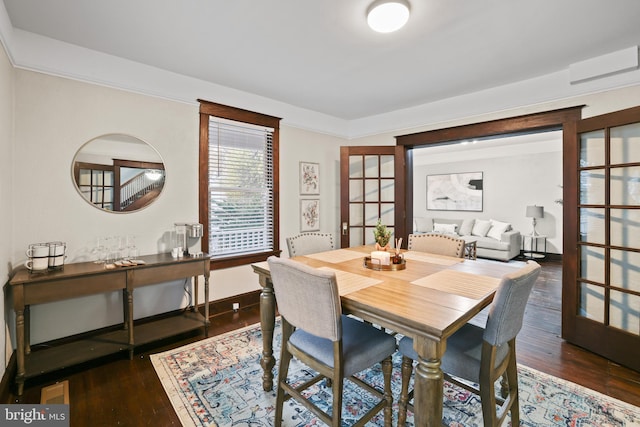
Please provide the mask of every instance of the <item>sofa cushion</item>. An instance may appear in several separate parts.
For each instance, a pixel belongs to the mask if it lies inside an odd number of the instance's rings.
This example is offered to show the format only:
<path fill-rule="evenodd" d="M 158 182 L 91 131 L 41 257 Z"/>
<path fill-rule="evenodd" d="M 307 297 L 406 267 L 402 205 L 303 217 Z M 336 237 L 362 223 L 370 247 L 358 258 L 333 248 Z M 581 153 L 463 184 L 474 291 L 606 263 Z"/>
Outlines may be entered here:
<path fill-rule="evenodd" d="M 468 235 L 472 235 L 472 231 L 475 221 L 476 220 L 472 218 L 470 219 L 464 219 L 460 227 L 459 226 L 458 234 L 462 236 Z"/>
<path fill-rule="evenodd" d="M 487 220 L 476 220 L 473 226 L 471 234 L 475 236 L 481 237 L 485 237 L 491 226 L 491 222 Z"/>
<path fill-rule="evenodd" d="M 457 234 L 457 224 L 443 224 L 434 222 L 433 230 L 435 233 L 452 234 Z"/>
<path fill-rule="evenodd" d="M 503 233 L 511 229 L 511 224 L 493 220 L 490 220 L 491 224 L 491 228 L 489 230 L 486 235 L 487 237 L 491 237 L 497 240 L 500 240 Z"/>
<path fill-rule="evenodd" d="M 424 233 L 428 232 L 432 230 L 432 224 L 430 219 L 425 218 L 415 217 L 414 220 L 414 232 L 420 233 Z"/>
<path fill-rule="evenodd" d="M 482 248 L 498 250 L 507 251 L 510 249 L 510 243 L 501 241 L 490 237 L 477 237 L 476 244 L 477 248 Z"/>

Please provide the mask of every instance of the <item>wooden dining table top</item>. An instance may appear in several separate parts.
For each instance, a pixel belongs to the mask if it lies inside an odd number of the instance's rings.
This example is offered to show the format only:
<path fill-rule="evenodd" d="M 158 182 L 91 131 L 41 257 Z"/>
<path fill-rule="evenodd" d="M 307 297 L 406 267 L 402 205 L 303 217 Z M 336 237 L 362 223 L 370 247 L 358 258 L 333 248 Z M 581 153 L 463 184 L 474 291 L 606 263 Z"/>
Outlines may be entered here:
<path fill-rule="evenodd" d="M 490 303 L 503 275 L 513 272 L 522 267 L 522 262 L 501 262 L 486 260 L 472 260 L 411 251 L 403 251 L 407 268 L 401 270 L 383 271 L 367 268 L 364 260 L 374 249 L 372 245 L 335 250 L 291 258 L 296 261 L 318 269 L 335 272 L 344 313 L 352 313 L 367 320 L 410 336 L 422 336 L 442 342 Z M 264 262 L 253 265 L 255 272 L 268 274 L 268 264 Z"/>

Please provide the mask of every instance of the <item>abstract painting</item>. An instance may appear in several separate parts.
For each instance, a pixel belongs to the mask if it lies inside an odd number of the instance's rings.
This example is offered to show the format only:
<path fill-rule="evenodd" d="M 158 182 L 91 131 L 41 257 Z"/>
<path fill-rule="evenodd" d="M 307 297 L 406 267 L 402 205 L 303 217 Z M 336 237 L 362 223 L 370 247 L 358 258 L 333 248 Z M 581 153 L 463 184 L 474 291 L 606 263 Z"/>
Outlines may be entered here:
<path fill-rule="evenodd" d="M 462 211 L 477 211 L 479 212 L 483 210 L 483 172 L 471 172 L 469 173 L 457 173 L 433 175 L 427 175 L 427 210 Z"/>

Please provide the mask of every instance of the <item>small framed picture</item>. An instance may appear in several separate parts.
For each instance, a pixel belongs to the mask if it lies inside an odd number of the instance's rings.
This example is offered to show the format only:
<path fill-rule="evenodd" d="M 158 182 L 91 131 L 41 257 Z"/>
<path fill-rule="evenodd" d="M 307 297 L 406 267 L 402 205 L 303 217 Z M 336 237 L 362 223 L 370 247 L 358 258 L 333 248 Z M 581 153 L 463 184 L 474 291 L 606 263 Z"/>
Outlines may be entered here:
<path fill-rule="evenodd" d="M 300 204 L 301 232 L 318 231 L 320 230 L 319 217 L 320 210 L 319 209 L 319 199 L 301 199 Z"/>
<path fill-rule="evenodd" d="M 300 162 L 300 195 L 320 195 L 319 180 L 319 163 Z"/>

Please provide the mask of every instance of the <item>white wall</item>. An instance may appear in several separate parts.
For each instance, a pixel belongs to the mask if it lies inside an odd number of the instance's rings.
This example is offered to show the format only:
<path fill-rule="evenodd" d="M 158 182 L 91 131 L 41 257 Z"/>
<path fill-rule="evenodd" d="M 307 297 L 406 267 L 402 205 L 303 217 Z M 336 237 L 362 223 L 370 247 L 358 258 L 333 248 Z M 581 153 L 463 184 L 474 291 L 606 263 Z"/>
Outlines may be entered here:
<path fill-rule="evenodd" d="M 288 253 L 285 238 L 300 233 L 300 199 L 320 199 L 320 233 L 332 233 L 339 245 L 340 196 L 339 157 L 340 145 L 348 145 L 348 140 L 285 126 L 281 132 L 280 163 L 280 247 L 284 256 L 288 258 Z M 299 162 L 319 163 L 320 196 L 301 196 L 299 184 Z"/>
<path fill-rule="evenodd" d="M 97 236 L 134 234 L 141 254 L 156 253 L 159 240 L 166 231 L 171 231 L 175 221 L 198 221 L 198 109 L 194 106 L 131 93 L 27 71 L 15 70 L 15 156 L 13 180 L 14 199 L 12 205 L 14 218 L 11 261 L 14 266 L 22 264 L 28 244 L 36 242 L 63 241 L 67 243 L 68 262 L 86 260 Z M 113 214 L 96 209 L 83 201 L 72 183 L 71 164 L 76 151 L 88 140 L 107 133 L 122 133 L 134 136 L 148 142 L 160 152 L 165 162 L 167 177 L 165 188 L 159 199 L 145 209 L 131 214 Z M 121 322 L 121 293 L 112 293 L 56 303 L 34 306 L 32 310 L 32 342 L 36 343 Z M 174 285 L 150 287 L 136 291 L 135 318 L 179 308 L 184 303 L 181 287 Z"/>
<path fill-rule="evenodd" d="M 67 242 L 68 262 L 87 260 L 95 238 L 100 236 L 133 234 L 142 254 L 158 252 L 158 242 L 176 221 L 198 221 L 198 110 L 196 106 L 154 98 L 23 70 L 16 70 L 16 128 L 14 192 L 23 196 L 14 198 L 13 211 L 16 219 L 10 259 L 14 266 L 21 265 L 26 258 L 24 253 L 29 243 L 58 240 Z M 95 209 L 80 198 L 71 181 L 71 163 L 77 149 L 94 137 L 113 132 L 129 134 L 146 141 L 159 151 L 165 162 L 167 181 L 160 198 L 146 209 L 130 214 L 112 214 Z M 339 217 L 339 146 L 345 143 L 343 139 L 283 126 L 280 138 L 281 248 L 286 256 L 285 237 L 300 233 L 298 164 L 301 160 L 320 163 L 321 231 L 337 233 Z M 32 342 L 36 343 L 117 323 L 122 321 L 120 293 L 115 293 L 32 307 Z M 170 284 L 136 290 L 136 319 L 174 309 L 185 304 L 180 286 Z M 259 289 L 257 278 L 249 265 L 211 272 L 211 301 Z"/>
<path fill-rule="evenodd" d="M 13 69 L 3 47 L 0 43 L 0 243 L 0 279 L 3 286 L 9 277 L 9 261 L 11 257 L 13 220 L 11 206 L 13 202 L 12 181 L 13 167 Z M 5 354 L 4 349 L 0 349 L 0 375 L 4 370 L 10 353 Z M 3 292 L 0 296 L 0 320 L 9 314 L 5 312 L 6 303 Z M 4 324 L 0 328 L 0 343 L 5 343 L 6 329 Z"/>
<path fill-rule="evenodd" d="M 517 143 L 479 150 L 460 151 L 460 147 L 450 153 L 428 154 L 432 149 L 426 148 L 413 150 L 422 154 L 414 154 L 414 217 L 462 219 L 468 218 L 491 219 L 511 223 L 513 228 L 524 234 L 530 234 L 532 227 L 531 218 L 525 218 L 526 205 L 534 205 L 544 206 L 544 218 L 538 220 L 536 229 L 539 233 L 547 236 L 547 251 L 553 253 L 562 253 L 562 206 L 554 201 L 562 198 L 562 141 L 560 132 L 555 132 L 555 140 L 547 141 L 546 135 L 539 133 L 540 143 L 529 137 L 529 143 Z M 483 172 L 483 212 L 440 211 L 426 210 L 426 175 L 463 172 Z"/>

